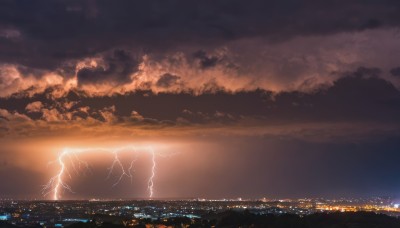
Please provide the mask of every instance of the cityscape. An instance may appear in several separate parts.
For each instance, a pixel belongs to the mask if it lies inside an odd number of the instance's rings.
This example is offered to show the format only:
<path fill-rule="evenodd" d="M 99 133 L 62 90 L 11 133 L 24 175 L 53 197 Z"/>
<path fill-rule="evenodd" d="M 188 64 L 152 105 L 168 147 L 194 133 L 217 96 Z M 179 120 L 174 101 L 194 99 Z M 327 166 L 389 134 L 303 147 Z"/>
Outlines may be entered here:
<path fill-rule="evenodd" d="M 49 201 L 35 200 L 29 201 L 6 199 L 0 200 L 0 220 L 16 227 L 38 226 L 45 227 L 66 227 L 76 224 L 93 223 L 97 226 L 108 224 L 123 227 L 140 227 L 140 225 L 148 227 L 187 226 L 189 227 L 194 224 L 201 224 L 208 227 L 214 227 L 219 223 L 223 214 L 230 211 L 240 213 L 247 213 L 257 215 L 273 215 L 277 216 L 286 214 L 295 215 L 302 217 L 319 213 L 327 213 L 370 212 L 378 214 L 382 214 L 396 218 L 400 216 L 399 204 L 394 203 L 389 197 L 375 197 L 367 199 L 356 198 L 352 199 L 268 199 L 264 198 L 255 200 L 245 199 L 223 199 L 215 200 L 201 199 L 179 200 L 102 200 L 96 199 L 81 201 Z"/>

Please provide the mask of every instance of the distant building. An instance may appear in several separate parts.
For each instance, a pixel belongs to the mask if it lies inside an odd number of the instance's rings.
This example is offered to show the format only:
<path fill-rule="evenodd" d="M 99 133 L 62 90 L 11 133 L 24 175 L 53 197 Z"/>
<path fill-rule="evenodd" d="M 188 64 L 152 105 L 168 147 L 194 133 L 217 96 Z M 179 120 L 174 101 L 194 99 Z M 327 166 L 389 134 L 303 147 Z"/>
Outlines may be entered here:
<path fill-rule="evenodd" d="M 3 214 L 1 215 L 0 216 L 0 221 L 6 221 L 11 219 L 11 215 L 9 214 Z"/>

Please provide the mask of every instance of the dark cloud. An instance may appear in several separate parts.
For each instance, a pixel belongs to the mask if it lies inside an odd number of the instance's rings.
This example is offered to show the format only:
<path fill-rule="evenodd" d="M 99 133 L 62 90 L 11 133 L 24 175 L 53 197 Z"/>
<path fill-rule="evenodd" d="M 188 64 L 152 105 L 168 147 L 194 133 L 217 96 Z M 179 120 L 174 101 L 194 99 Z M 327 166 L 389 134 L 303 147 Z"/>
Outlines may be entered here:
<path fill-rule="evenodd" d="M 207 47 L 236 39 L 258 37 L 276 41 L 289 39 L 295 36 L 308 35 L 322 35 L 348 31 L 356 31 L 381 27 L 399 26 L 400 20 L 398 13 L 400 2 L 391 0 L 381 1 L 376 0 L 346 2 L 334 0 L 320 2 L 311 0 L 305 1 L 258 1 L 247 2 L 239 0 L 227 1 L 186 1 L 182 0 L 172 1 L 121 1 L 117 3 L 105 1 L 29 1 L 2 1 L 0 12 L 0 30 L 4 30 L 3 34 L 15 34 L 0 37 L 0 62 L 16 63 L 36 68 L 56 69 L 65 61 L 94 55 L 120 46 L 139 47 L 147 51 L 157 51 L 195 44 Z"/>
<path fill-rule="evenodd" d="M 204 114 L 211 115 L 220 112 L 236 115 L 253 116 L 259 116 L 272 123 L 283 122 L 326 121 L 397 121 L 400 110 L 400 92 L 390 83 L 378 77 L 361 76 L 359 70 L 353 74 L 338 80 L 330 88 L 324 88 L 312 93 L 290 92 L 284 92 L 274 95 L 270 92 L 261 90 L 257 91 L 243 92 L 232 94 L 224 92 L 208 93 L 197 96 L 187 93 L 174 94 L 168 93 L 160 93 L 156 95 L 149 95 L 145 92 L 138 92 L 119 97 L 107 98 L 91 98 L 82 100 L 82 105 L 92 105 L 102 100 L 104 105 L 115 105 L 118 112 L 123 115 L 127 115 L 134 109 L 146 117 L 158 119 L 174 120 L 182 115 L 182 110 L 188 110 L 194 113 L 200 112 Z"/>
<path fill-rule="evenodd" d="M 200 61 L 200 65 L 203 69 L 212 67 L 216 66 L 219 60 L 219 58 L 215 56 L 208 56 L 206 52 L 201 50 L 197 52 L 193 54 L 193 56 Z"/>
<path fill-rule="evenodd" d="M 390 72 L 393 76 L 400 76 L 400 67 L 398 67 L 391 69 Z"/>
<path fill-rule="evenodd" d="M 161 92 L 156 95 L 150 91 L 139 91 L 109 96 L 88 96 L 78 91 L 71 91 L 63 97 L 54 99 L 44 94 L 38 94 L 32 97 L 20 97 L 0 98 L 0 108 L 30 116 L 33 105 L 40 101 L 48 110 L 55 109 L 62 114 L 68 112 L 77 117 L 84 118 L 91 117 L 105 122 L 104 116 L 101 112 L 112 110 L 112 114 L 121 121 L 123 117 L 131 117 L 133 113 L 140 114 L 141 118 L 162 121 L 171 121 L 184 120 L 195 123 L 219 122 L 228 123 L 239 121 L 244 117 L 257 118 L 261 123 L 269 124 L 310 123 L 327 122 L 331 123 L 342 122 L 361 122 L 388 123 L 399 124 L 400 106 L 400 91 L 391 83 L 379 77 L 380 70 L 375 68 L 360 68 L 360 69 L 336 80 L 332 86 L 320 88 L 311 92 L 300 92 L 296 91 L 275 93 L 264 90 L 245 91 L 234 93 L 229 93 L 222 90 L 210 91 L 199 95 L 195 95 L 189 91 L 178 93 Z M 160 78 L 158 86 L 170 86 L 178 80 L 177 76 L 166 74 Z M 68 110 L 63 106 L 69 102 L 74 102 Z M 91 110 L 85 112 L 81 110 Z"/>
<path fill-rule="evenodd" d="M 104 56 L 105 66 L 87 67 L 80 69 L 77 73 L 78 82 L 81 84 L 92 83 L 125 83 L 130 81 L 130 75 L 138 70 L 138 66 L 139 62 L 135 59 L 131 57 L 129 53 L 123 50 L 116 50 L 111 54 Z"/>
<path fill-rule="evenodd" d="M 180 78 L 179 76 L 174 75 L 167 73 L 162 75 L 161 75 L 159 79 L 156 84 L 159 88 L 160 87 L 166 88 L 172 86 L 176 84 Z"/>
<path fill-rule="evenodd" d="M 382 72 L 381 69 L 374 67 L 376 68 L 359 67 L 356 71 L 352 72 L 347 73 L 349 74 L 344 74 L 351 77 L 356 77 L 361 78 L 361 77 L 365 78 L 372 77 L 378 77 L 381 73 Z"/>
<path fill-rule="evenodd" d="M 30 75 L 38 77 L 42 76 L 44 74 L 50 72 L 45 70 L 39 69 L 23 66 L 18 66 L 17 68 L 20 73 L 24 75 Z"/>

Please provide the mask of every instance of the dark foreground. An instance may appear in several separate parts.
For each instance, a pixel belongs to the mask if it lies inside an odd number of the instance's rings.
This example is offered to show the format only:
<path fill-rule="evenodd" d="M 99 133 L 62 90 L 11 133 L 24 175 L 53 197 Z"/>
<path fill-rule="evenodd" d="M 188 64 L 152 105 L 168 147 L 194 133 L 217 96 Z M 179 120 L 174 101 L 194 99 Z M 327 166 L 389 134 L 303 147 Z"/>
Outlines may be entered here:
<path fill-rule="evenodd" d="M 119 219 L 107 218 L 103 216 L 96 217 L 91 221 L 86 223 L 80 222 L 71 224 L 65 227 L 76 228 L 94 228 L 101 227 L 105 228 L 134 227 L 187 227 L 191 228 L 196 227 L 252 227 L 279 228 L 369 228 L 391 228 L 400 227 L 400 219 L 382 214 L 378 214 L 371 212 L 349 212 L 343 213 L 339 212 L 331 213 L 319 213 L 303 216 L 287 214 L 277 215 L 259 215 L 253 214 L 248 211 L 239 212 L 233 211 L 227 211 L 217 214 L 210 214 L 207 218 L 197 219 L 191 219 L 183 217 L 177 218 L 172 218 L 160 220 L 153 220 L 147 219 L 135 220 L 136 225 L 130 221 Z M 0 228 L 13 228 L 18 227 L 4 222 L 0 222 Z M 39 225 L 29 227 L 42 227 Z"/>

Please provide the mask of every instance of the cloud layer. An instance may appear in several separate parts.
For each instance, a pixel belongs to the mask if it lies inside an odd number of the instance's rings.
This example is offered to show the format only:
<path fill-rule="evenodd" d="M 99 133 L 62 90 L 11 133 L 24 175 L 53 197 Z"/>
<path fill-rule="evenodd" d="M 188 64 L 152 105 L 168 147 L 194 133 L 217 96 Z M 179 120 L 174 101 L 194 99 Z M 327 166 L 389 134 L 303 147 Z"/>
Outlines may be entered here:
<path fill-rule="evenodd" d="M 53 89 L 31 96 L 14 96 L 0 99 L 2 137 L 29 137 L 54 135 L 82 135 L 87 134 L 96 137 L 112 134 L 116 137 L 138 136 L 157 137 L 174 135 L 179 137 L 205 135 L 277 135 L 315 140 L 335 140 L 347 138 L 351 140 L 397 134 L 399 125 L 398 117 L 400 113 L 400 91 L 391 83 L 381 78 L 379 69 L 361 68 L 354 72 L 335 80 L 331 86 L 321 87 L 317 90 L 304 92 L 295 91 L 278 93 L 265 90 L 246 91 L 231 93 L 221 90 L 198 94 L 187 92 L 172 93 L 168 92 L 153 93 L 150 89 L 110 96 L 89 96 L 84 91 L 72 90 L 60 96 L 53 96 Z M 165 83 L 175 83 L 180 79 L 172 75 L 164 75 Z"/>
<path fill-rule="evenodd" d="M 397 72 L 400 49 L 398 44 L 400 19 L 397 12 L 400 6 L 397 1 L 354 1 L 350 3 L 332 0 L 322 2 L 314 1 L 285 1 L 281 2 L 263 1 L 246 2 L 242 1 L 151 1 L 121 1 L 117 4 L 111 4 L 106 1 L 88 1 L 42 1 L 38 2 L 8 1 L 2 3 L 0 22 L 0 96 L 6 96 L 23 91 L 29 95 L 42 92 L 48 87 L 59 86 L 59 92 L 67 93 L 70 88 L 77 88 L 93 95 L 108 95 L 146 89 L 156 92 L 178 92 L 193 91 L 197 94 L 220 90 L 234 92 L 259 88 L 272 91 L 309 90 L 324 84 L 330 84 L 345 72 L 354 71 L 362 66 L 370 68 L 375 67 L 382 69 L 382 75 L 397 86 L 400 85 Z"/>

